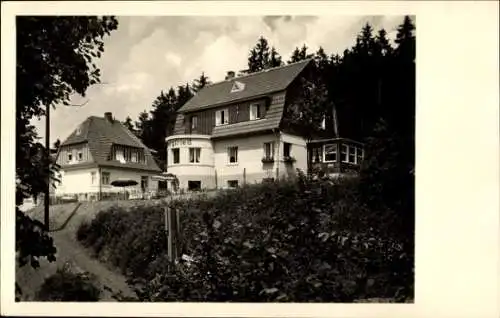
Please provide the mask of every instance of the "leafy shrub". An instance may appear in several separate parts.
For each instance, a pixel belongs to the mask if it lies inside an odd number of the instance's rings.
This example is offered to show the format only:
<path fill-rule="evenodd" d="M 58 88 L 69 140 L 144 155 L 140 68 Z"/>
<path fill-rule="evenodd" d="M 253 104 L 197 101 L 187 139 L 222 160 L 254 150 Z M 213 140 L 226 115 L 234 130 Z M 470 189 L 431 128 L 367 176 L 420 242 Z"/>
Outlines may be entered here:
<path fill-rule="evenodd" d="M 380 297 L 393 298 L 397 296 L 402 299 L 413 296 L 413 255 L 404 252 L 404 242 L 392 236 L 392 223 L 385 223 L 392 212 L 371 210 L 363 203 L 357 179 L 337 180 L 313 179 L 300 175 L 297 181 L 283 181 L 244 187 L 221 193 L 215 198 L 171 202 L 171 207 L 179 210 L 182 232 L 181 252 L 193 260 L 181 262 L 168 271 L 163 213 L 160 208 L 138 209 L 132 213 L 116 210 L 102 212 L 90 225 L 82 226 L 88 236 L 78 238 L 99 252 L 102 244 L 110 250 L 115 265 L 120 263 L 138 286 L 137 293 L 142 300 L 157 301 L 292 301 L 296 302 L 329 301 L 349 302 L 356 299 Z"/>
<path fill-rule="evenodd" d="M 67 269 L 63 268 L 64 269 L 58 269 L 55 274 L 47 278 L 36 295 L 36 301 L 98 301 L 101 293 L 100 289 L 95 284 L 94 278 L 85 273 L 83 274 L 77 274 L 73 273 Z"/>
<path fill-rule="evenodd" d="M 150 207 L 133 207 L 128 211 L 114 207 L 100 213 L 89 223 L 82 223 L 77 232 L 77 238 L 84 246 L 89 247 L 94 251 L 96 257 L 117 267 L 125 274 L 137 277 L 147 277 L 150 265 L 159 256 L 166 252 L 167 242 L 164 227 L 163 209 L 157 205 Z"/>

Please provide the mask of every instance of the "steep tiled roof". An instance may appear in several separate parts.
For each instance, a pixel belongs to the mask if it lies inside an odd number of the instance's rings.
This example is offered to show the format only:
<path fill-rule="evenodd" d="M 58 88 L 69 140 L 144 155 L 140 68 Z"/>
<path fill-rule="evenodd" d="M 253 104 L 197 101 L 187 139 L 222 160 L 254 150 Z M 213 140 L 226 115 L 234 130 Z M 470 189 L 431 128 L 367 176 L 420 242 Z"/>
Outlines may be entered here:
<path fill-rule="evenodd" d="M 87 142 L 94 162 L 100 165 L 123 167 L 157 171 L 161 171 L 154 160 L 150 150 L 122 124 L 115 120 L 111 121 L 101 117 L 92 116 L 88 118 L 79 126 L 81 132 L 77 133 L 78 128 L 60 145 L 62 146 L 85 142 Z M 143 164 L 128 162 L 124 164 L 117 162 L 107 160 L 113 144 L 144 149 L 146 162 Z"/>
<path fill-rule="evenodd" d="M 206 86 L 201 90 L 182 107 L 179 112 L 185 112 L 194 111 L 243 100 L 262 95 L 265 95 L 280 91 L 285 90 L 290 84 L 303 70 L 312 60 L 308 59 L 303 61 L 274 68 L 240 77 L 235 78 Z M 230 93 L 235 81 L 239 82 L 244 84 L 244 89 L 241 91 Z"/>

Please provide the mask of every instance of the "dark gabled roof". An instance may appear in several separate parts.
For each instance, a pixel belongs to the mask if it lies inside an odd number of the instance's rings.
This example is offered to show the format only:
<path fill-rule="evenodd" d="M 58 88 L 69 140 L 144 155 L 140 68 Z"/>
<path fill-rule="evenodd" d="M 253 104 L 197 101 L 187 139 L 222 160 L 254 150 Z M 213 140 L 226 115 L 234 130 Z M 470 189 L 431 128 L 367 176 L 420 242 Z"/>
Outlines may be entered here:
<path fill-rule="evenodd" d="M 74 144 L 83 143 L 87 143 L 94 163 L 101 165 L 113 165 L 119 167 L 123 167 L 156 171 L 161 171 L 154 159 L 149 149 L 131 132 L 119 121 L 113 120 L 112 122 L 102 117 L 92 116 L 88 118 L 79 126 L 81 132 L 77 133 L 78 127 L 61 145 L 61 147 Z M 144 149 L 145 160 L 144 164 L 126 162 L 128 163 L 123 164 L 108 160 L 112 145 L 120 145 Z"/>
<path fill-rule="evenodd" d="M 188 112 L 222 105 L 273 93 L 284 90 L 289 86 L 292 82 L 304 69 L 311 61 L 311 58 L 299 62 L 258 72 L 209 85 L 205 87 L 201 90 L 185 104 L 179 110 L 179 112 Z M 230 93 L 235 81 L 243 83 L 245 87 L 242 91 Z"/>

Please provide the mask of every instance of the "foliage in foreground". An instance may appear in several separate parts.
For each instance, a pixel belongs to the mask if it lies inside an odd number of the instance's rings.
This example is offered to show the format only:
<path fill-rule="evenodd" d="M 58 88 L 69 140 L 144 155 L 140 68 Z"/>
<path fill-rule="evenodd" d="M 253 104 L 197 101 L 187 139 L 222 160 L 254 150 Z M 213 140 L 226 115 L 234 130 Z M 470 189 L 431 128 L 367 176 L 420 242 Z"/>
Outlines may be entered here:
<path fill-rule="evenodd" d="M 117 28 L 119 22 L 113 17 L 103 17 L 91 16 L 83 17 L 16 16 L 16 23 L 16 227 L 16 252 L 19 267 L 29 263 L 36 269 L 39 265 L 39 257 L 46 257 L 48 261 L 55 261 L 56 249 L 50 236 L 43 230 L 45 225 L 32 219 L 18 208 L 26 198 L 39 196 L 47 187 L 48 180 L 52 184 L 58 181 L 55 175 L 59 168 L 48 156 L 48 151 L 39 141 L 38 133 L 31 122 L 34 118 L 40 118 L 46 115 L 46 110 L 50 107 L 69 105 L 71 96 L 76 93 L 84 97 L 89 86 L 99 83 L 100 69 L 94 64 L 104 51 L 104 38 Z"/>
<path fill-rule="evenodd" d="M 74 273 L 65 268 L 61 268 L 53 275 L 47 278 L 36 295 L 36 301 L 98 301 L 100 297 L 101 291 L 96 285 L 94 278 L 84 273 Z"/>
<path fill-rule="evenodd" d="M 115 208 L 101 212 L 93 222 L 82 226 L 78 232 L 78 239 L 84 244 L 91 247 L 100 258 L 120 267 L 138 286 L 137 292 L 140 298 L 147 301 L 292 301 L 296 302 L 323 301 L 349 302 L 357 299 L 377 297 L 404 299 L 413 296 L 413 255 L 406 252 L 413 239 L 393 235 L 394 226 L 398 226 L 398 214 L 388 209 L 375 211 L 365 206 L 358 190 L 357 180 L 343 180 L 337 183 L 329 180 L 312 181 L 303 176 L 296 182 L 289 181 L 248 187 L 222 194 L 215 198 L 185 202 L 173 202 L 172 206 L 182 211 L 181 218 L 183 243 L 182 252 L 187 256 L 169 271 L 167 267 L 164 219 L 160 208 L 137 209 L 129 213 Z"/>

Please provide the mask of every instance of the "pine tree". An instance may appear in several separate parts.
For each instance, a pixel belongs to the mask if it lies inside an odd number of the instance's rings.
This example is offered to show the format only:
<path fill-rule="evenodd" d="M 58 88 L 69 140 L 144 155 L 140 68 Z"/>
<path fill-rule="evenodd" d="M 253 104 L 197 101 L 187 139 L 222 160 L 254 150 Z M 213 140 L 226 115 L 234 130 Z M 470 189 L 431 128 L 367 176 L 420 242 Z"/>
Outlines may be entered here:
<path fill-rule="evenodd" d="M 307 52 L 308 48 L 305 43 L 300 49 L 297 46 L 292 53 L 290 60 L 289 59 L 288 64 L 294 63 L 307 59 L 311 58 L 315 55 L 314 54 L 310 54 Z"/>
<path fill-rule="evenodd" d="M 135 133 L 134 124 L 133 126 L 132 119 L 131 120 L 130 116 L 127 116 L 124 122 L 123 121 L 123 125 L 127 128 L 132 132 Z"/>
<path fill-rule="evenodd" d="M 202 73 L 199 78 L 198 78 L 193 81 L 192 88 L 192 92 L 195 93 L 199 92 L 200 90 L 206 86 L 211 84 L 211 83 L 208 76 L 205 76 L 205 74 L 203 71 Z"/>
<path fill-rule="evenodd" d="M 251 49 L 249 54 L 248 61 L 248 69 L 239 72 L 242 74 L 248 74 L 258 72 L 267 69 L 283 65 L 282 58 L 274 47 L 270 48 L 268 42 L 264 37 L 260 37 L 255 47 Z"/>
<path fill-rule="evenodd" d="M 270 68 L 282 66 L 283 64 L 281 56 L 280 56 L 274 47 L 272 47 L 271 50 L 269 61 L 267 67 Z"/>

